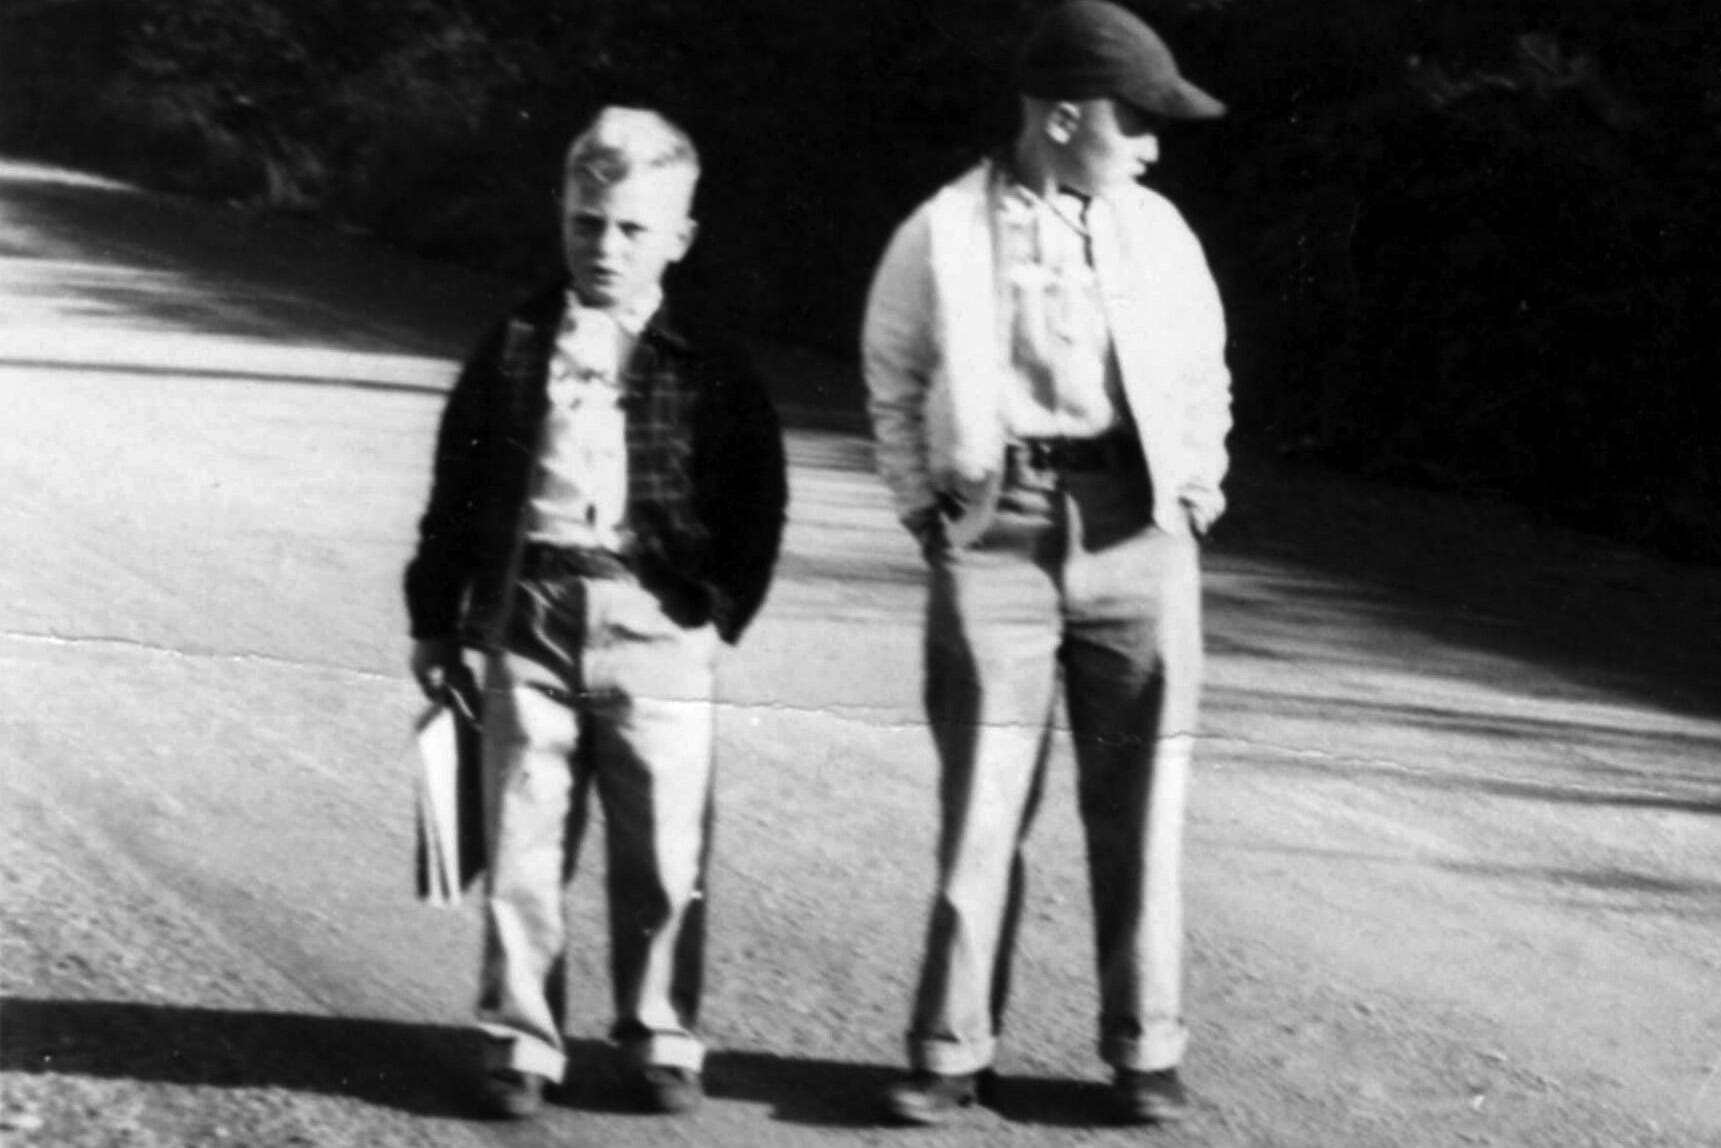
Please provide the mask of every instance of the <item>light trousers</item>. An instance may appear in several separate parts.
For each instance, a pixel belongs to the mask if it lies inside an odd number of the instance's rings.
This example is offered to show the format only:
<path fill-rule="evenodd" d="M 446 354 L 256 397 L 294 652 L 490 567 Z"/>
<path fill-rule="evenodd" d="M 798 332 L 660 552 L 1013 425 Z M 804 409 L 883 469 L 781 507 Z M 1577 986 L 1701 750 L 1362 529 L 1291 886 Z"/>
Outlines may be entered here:
<path fill-rule="evenodd" d="M 628 1061 L 701 1069 L 705 1049 L 697 1033 L 704 945 L 704 892 L 713 805 L 714 669 L 718 640 L 713 627 L 684 628 L 665 614 L 657 599 L 633 578 L 523 578 L 505 646 L 486 663 L 484 743 L 491 850 L 485 914 L 486 938 L 477 1020 L 489 1037 L 489 1062 L 559 1080 L 565 1068 L 566 885 L 572 879 L 594 785 L 604 813 L 614 1025 L 610 1034 Z"/>
<path fill-rule="evenodd" d="M 1100 1056 L 1114 1067 L 1148 1071 L 1175 1066 L 1183 1055 L 1181 861 L 1187 784 L 1202 662 L 1198 549 L 1194 541 L 1152 527 L 1146 474 L 1128 470 L 1064 474 L 1013 466 L 987 532 L 971 548 L 933 552 L 926 633 L 926 706 L 941 765 L 938 880 L 908 1044 L 914 1066 L 946 1074 L 977 1072 L 994 1062 L 1009 989 L 1011 955 L 1024 898 L 1026 874 L 1022 852 L 1042 789 L 1060 677 L 1067 703 L 1086 846 L 1098 967 Z"/>

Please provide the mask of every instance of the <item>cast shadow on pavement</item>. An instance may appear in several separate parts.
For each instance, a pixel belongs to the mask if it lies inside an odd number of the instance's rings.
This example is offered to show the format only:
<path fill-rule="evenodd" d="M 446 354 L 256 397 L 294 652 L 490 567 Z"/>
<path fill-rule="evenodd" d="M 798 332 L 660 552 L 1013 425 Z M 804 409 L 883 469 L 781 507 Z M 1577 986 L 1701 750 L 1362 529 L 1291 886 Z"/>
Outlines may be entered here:
<path fill-rule="evenodd" d="M 1651 810 L 1721 817 L 1721 787 L 1711 766 L 1721 755 L 1721 739 L 1685 732 L 1612 728 L 1600 722 L 1554 721 L 1500 714 L 1479 718 L 1437 707 L 1349 702 L 1345 699 L 1319 698 L 1320 719 L 1335 726 L 1352 721 L 1372 722 L 1400 729 L 1428 729 L 1474 738 L 1481 745 L 1526 741 L 1553 743 L 1567 748 L 1560 762 L 1527 775 L 1476 768 L 1408 768 L 1402 763 L 1357 756 L 1312 758 L 1234 750 L 1230 764 L 1267 773 L 1367 780 L 1372 784 L 1439 792 L 1470 792 L 1497 798 L 1564 805 Z M 1306 715 L 1314 706 L 1297 707 L 1289 695 L 1272 696 L 1244 691 L 1215 690 L 1215 712 L 1248 708 L 1267 715 Z M 1632 764 L 1615 764 L 1627 756 Z"/>
<path fill-rule="evenodd" d="M 119 1079 L 186 1087 L 265 1088 L 343 1097 L 420 1116 L 444 1118 L 472 1118 L 471 1096 L 481 1037 L 470 1027 L 116 1001 L 11 998 L 0 1001 L 0 1072 Z M 712 1099 L 766 1106 L 775 1121 L 821 1127 L 865 1127 L 880 1124 L 882 1092 L 903 1070 L 898 1066 L 714 1049 L 706 1066 L 706 1086 Z M 1003 1081 L 996 1111 L 1014 1122 L 1053 1125 L 1090 1125 L 1103 1121 L 1103 1091 L 1097 1083 L 1010 1076 Z M 601 1040 L 570 1041 L 567 1082 L 550 1097 L 556 1105 L 579 1111 L 626 1114 L 636 1111 L 625 1095 L 612 1048 Z"/>
<path fill-rule="evenodd" d="M 0 257 L 32 263 L 33 290 L 53 298 L 72 321 L 121 316 L 159 333 L 304 341 L 359 351 L 383 349 L 437 355 L 459 355 L 519 289 L 495 277 L 401 254 L 373 240 L 290 218 L 138 190 L 105 181 L 80 179 L 33 165 L 0 165 L 8 225 L 0 235 Z"/>
<path fill-rule="evenodd" d="M 766 1106 L 773 1121 L 827 1127 L 864 1127 L 879 1123 L 878 1097 L 898 1070 L 888 1066 L 781 1055 L 758 1051 L 713 1049 L 706 1060 L 704 1082 L 708 1095 L 715 1100 Z M 627 1094 L 613 1047 L 604 1041 L 587 1039 L 569 1041 L 567 1072 L 562 1087 L 552 1094 L 553 1103 L 578 1111 L 631 1114 L 639 1109 Z"/>
<path fill-rule="evenodd" d="M 715 1100 L 766 1106 L 773 1121 L 826 1128 L 867 1128 L 890 1123 L 882 1105 L 887 1087 L 904 1075 L 905 1067 L 773 1054 L 767 1051 L 714 1049 L 708 1057 L 705 1073 L 706 1092 Z M 996 1101 L 988 1105 L 1003 1118 L 1016 1123 L 1055 1126 L 1091 1126 L 1105 1122 L 1105 1090 L 1098 1082 L 1006 1075 L 1000 1079 Z M 553 1098 L 559 1104 L 580 1111 L 630 1113 L 636 1110 L 625 1097 L 612 1048 L 602 1041 L 571 1041 L 567 1081 Z"/>
<path fill-rule="evenodd" d="M 1390 484 L 1242 451 L 1226 484 L 1233 508 L 1218 526 L 1209 559 L 1210 638 L 1221 657 L 1237 642 L 1249 656 L 1303 665 L 1347 661 L 1360 670 L 1384 669 L 1492 686 L 1507 694 L 1577 701 L 1601 699 L 1712 723 L 1721 715 L 1721 583 L 1712 567 L 1679 563 L 1556 523 L 1549 513 L 1499 500 Z"/>
<path fill-rule="evenodd" d="M 23 999 L 0 1000 L 0 1028 L 6 1035 L 0 1050 L 0 1071 L 120 1079 L 171 1085 L 278 1089 L 346 1097 L 423 1116 L 463 1116 L 478 1048 L 474 1031 L 454 1027 L 364 1019 L 101 1000 Z"/>

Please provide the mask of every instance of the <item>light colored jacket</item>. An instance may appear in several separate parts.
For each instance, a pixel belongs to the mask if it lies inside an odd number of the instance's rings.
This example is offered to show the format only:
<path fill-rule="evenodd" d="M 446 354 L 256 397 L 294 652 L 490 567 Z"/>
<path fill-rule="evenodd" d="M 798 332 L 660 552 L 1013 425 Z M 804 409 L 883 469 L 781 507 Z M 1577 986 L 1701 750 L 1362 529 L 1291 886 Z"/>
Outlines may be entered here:
<path fill-rule="evenodd" d="M 900 518 L 911 523 L 939 505 L 964 507 L 959 520 L 946 522 L 947 537 L 958 547 L 973 542 L 989 523 L 1002 477 L 1006 442 L 1003 391 L 1011 381 L 1009 327 L 996 272 L 995 222 L 1004 171 L 988 160 L 937 192 L 898 229 L 873 280 L 863 332 L 863 363 L 876 442 L 876 460 Z M 1225 326 L 1220 299 L 1199 243 L 1175 208 L 1159 194 L 1134 186 L 1109 198 L 1095 227 L 1094 260 L 1124 393 L 1152 477 L 1154 524 L 1171 533 L 1205 532 L 1225 510 L 1222 481 L 1229 465 L 1224 441 L 1231 425 L 1230 375 L 1224 360 Z"/>

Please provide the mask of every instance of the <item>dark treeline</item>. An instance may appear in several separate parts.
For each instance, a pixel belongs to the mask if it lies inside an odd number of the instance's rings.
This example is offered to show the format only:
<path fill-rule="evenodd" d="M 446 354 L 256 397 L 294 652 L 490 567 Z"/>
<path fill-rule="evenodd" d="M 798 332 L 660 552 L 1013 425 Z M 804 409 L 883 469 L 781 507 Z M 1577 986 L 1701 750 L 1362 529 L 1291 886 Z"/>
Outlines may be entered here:
<path fill-rule="evenodd" d="M 1567 520 L 1690 559 L 1721 558 L 1721 10 L 1707 0 L 1325 0 L 1138 0 L 1132 5 L 1165 33 L 1193 77 L 1233 106 L 1222 124 L 1170 131 L 1156 182 L 1193 217 L 1208 245 L 1232 312 L 1241 435 L 1256 444 L 1394 478 L 1511 497 Z M 560 147 L 601 102 L 651 102 L 687 123 L 705 152 L 704 237 L 684 277 L 750 332 L 851 355 L 868 275 L 891 228 L 908 207 L 1011 130 L 1010 47 L 1043 0 L 16 0 L 0 10 L 0 143 L 12 150 L 96 166 L 153 184 L 356 224 L 409 249 L 530 277 L 552 266 Z"/>

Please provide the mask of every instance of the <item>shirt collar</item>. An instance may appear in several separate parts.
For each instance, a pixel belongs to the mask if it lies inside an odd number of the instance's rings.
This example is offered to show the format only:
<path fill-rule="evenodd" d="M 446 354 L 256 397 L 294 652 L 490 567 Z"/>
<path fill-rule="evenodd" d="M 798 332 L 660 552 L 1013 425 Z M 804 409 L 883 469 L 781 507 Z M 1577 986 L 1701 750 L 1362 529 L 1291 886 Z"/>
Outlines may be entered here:
<path fill-rule="evenodd" d="M 1002 202 L 1006 212 L 1025 215 L 1044 211 L 1083 234 L 1087 232 L 1086 212 L 1089 206 L 1102 202 L 1102 196 L 1085 196 L 1059 188 L 1053 190 L 1050 195 L 1042 195 L 1020 180 L 1006 153 L 997 163 L 1001 178 Z"/>
<path fill-rule="evenodd" d="M 606 309 L 591 308 L 584 305 L 571 287 L 566 292 L 567 315 L 573 320 L 582 312 L 604 310 L 629 337 L 638 338 L 647 325 L 662 306 L 663 294 L 661 287 L 657 287 L 626 306 Z"/>

